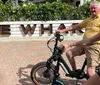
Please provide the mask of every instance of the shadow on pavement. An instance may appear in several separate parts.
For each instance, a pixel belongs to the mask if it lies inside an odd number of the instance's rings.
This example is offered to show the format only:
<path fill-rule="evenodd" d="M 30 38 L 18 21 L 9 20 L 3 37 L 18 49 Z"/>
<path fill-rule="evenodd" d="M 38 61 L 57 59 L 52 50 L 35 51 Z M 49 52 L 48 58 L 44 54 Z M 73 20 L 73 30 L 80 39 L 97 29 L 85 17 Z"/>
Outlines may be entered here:
<path fill-rule="evenodd" d="M 25 67 L 21 67 L 18 69 L 18 73 L 17 74 L 19 78 L 19 83 L 22 85 L 36 85 L 34 84 L 33 84 L 30 77 L 30 72 L 29 74 L 27 70 L 30 70 L 28 69 L 32 70 L 30 69 L 35 65 L 30 65 L 32 64 L 28 65 Z"/>
<path fill-rule="evenodd" d="M 30 72 L 29 74 L 27 70 L 30 70 L 31 72 L 31 70 L 34 65 L 30 64 L 30 65 L 25 66 L 27 67 L 21 67 L 18 69 L 18 73 L 17 74 L 19 78 L 19 83 L 22 85 L 35 85 L 31 80 L 30 76 Z M 75 79 L 71 79 L 63 78 L 65 79 L 61 79 L 65 82 L 66 85 L 81 85 L 86 81 L 84 80 L 79 80 L 79 81 Z"/>

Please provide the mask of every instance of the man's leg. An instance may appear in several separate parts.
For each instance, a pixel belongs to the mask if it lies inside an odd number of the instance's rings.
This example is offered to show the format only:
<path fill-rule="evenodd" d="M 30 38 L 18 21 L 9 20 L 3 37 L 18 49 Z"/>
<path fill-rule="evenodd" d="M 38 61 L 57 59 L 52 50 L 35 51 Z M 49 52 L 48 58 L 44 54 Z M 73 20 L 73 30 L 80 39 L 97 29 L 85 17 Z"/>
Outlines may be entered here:
<path fill-rule="evenodd" d="M 74 47 L 69 50 L 66 51 L 66 56 L 67 56 L 70 63 L 72 67 L 72 70 L 75 71 L 77 69 L 75 59 L 74 57 L 76 56 L 80 56 L 80 55 L 84 54 L 84 49 L 81 47 L 77 47 L 79 46 L 75 47 Z"/>
<path fill-rule="evenodd" d="M 76 66 L 75 58 L 72 56 L 72 52 L 71 51 L 67 51 L 69 52 L 66 52 L 66 56 L 67 56 L 71 66 L 73 71 L 75 71 L 77 69 Z"/>
<path fill-rule="evenodd" d="M 85 47 L 85 51 L 87 59 L 87 72 L 89 76 L 90 77 L 94 75 L 95 73 L 95 67 L 99 65 L 100 62 L 99 61 L 100 49 L 100 45 L 96 44 L 92 44 L 94 45 L 87 46 Z"/>
<path fill-rule="evenodd" d="M 90 77 L 94 75 L 95 73 L 95 67 L 89 67 L 88 69 L 87 67 L 87 72 L 89 76 Z"/>

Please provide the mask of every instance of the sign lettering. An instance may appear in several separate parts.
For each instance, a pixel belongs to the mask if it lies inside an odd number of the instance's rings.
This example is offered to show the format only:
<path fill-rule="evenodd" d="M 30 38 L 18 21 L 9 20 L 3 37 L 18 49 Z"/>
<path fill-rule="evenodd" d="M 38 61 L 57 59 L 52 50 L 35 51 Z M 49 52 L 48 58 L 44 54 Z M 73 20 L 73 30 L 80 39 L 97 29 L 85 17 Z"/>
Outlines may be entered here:
<path fill-rule="evenodd" d="M 28 24 L 26 27 L 25 29 L 25 27 L 22 23 L 21 26 L 21 27 L 25 35 L 26 34 L 29 32 L 32 34 L 34 34 L 35 28 L 36 28 L 36 24 L 35 23 L 32 27 Z"/>
<path fill-rule="evenodd" d="M 51 23 L 48 27 L 44 27 L 43 23 L 42 25 L 41 23 L 41 34 L 44 34 L 45 29 L 47 32 L 47 30 L 51 32 L 49 33 L 52 34 L 52 25 Z"/>
<path fill-rule="evenodd" d="M 29 33 L 32 34 L 34 34 L 34 32 L 36 28 L 37 24 L 33 24 L 32 26 L 29 24 L 28 24 L 25 26 L 24 24 L 20 24 L 20 26 L 22 30 L 25 35 Z M 11 32 L 10 25 L 0 25 L 0 35 L 8 35 L 6 36 L 11 35 Z M 49 31 L 51 35 L 53 32 L 53 24 L 50 24 L 46 27 L 44 27 L 44 24 L 40 24 L 40 33 L 43 34 L 44 34 L 44 31 Z M 62 22 L 58 27 L 58 29 L 65 29 L 66 27 Z M 81 30 L 77 30 L 79 33 L 85 33 Z M 75 30 L 71 32 L 74 34 L 75 32 L 76 34 Z M 74 23 L 72 25 L 76 24 L 78 23 Z M 67 32 L 66 32 L 67 34 L 69 33 Z"/>
<path fill-rule="evenodd" d="M 0 25 L 0 35 L 11 35 L 10 30 L 10 25 Z"/>

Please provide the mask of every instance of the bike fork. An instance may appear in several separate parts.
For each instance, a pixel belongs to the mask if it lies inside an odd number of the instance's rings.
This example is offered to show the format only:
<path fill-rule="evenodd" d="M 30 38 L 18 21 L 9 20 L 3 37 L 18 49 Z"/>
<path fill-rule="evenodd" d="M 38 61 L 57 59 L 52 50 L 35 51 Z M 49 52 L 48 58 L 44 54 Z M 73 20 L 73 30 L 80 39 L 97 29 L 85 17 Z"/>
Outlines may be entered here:
<path fill-rule="evenodd" d="M 52 59 L 51 58 L 47 60 L 46 65 L 47 69 L 48 70 L 44 71 L 43 75 L 45 76 L 43 77 L 50 78 L 50 71 L 49 73 L 51 66 L 51 65 L 53 61 L 51 61 Z"/>

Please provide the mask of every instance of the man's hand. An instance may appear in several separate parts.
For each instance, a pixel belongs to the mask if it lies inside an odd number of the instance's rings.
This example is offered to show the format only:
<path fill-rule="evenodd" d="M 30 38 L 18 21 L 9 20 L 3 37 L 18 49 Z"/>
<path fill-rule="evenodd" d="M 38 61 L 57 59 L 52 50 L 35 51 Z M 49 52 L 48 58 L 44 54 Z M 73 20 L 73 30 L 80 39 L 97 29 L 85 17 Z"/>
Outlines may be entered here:
<path fill-rule="evenodd" d="M 59 33 L 63 33 L 63 30 L 58 30 L 55 32 Z"/>
<path fill-rule="evenodd" d="M 64 47 L 64 51 L 63 49 L 64 53 L 70 46 L 70 43 L 68 42 L 69 43 L 65 42 L 67 43 L 61 42 L 59 46 L 62 47 Z"/>

